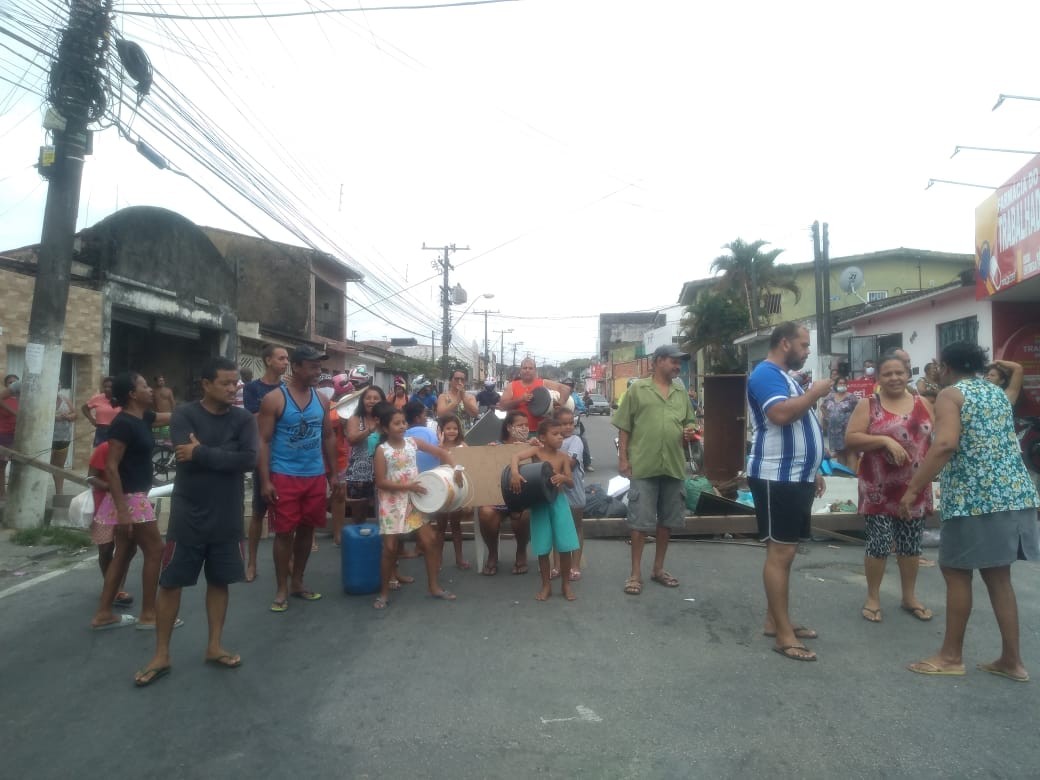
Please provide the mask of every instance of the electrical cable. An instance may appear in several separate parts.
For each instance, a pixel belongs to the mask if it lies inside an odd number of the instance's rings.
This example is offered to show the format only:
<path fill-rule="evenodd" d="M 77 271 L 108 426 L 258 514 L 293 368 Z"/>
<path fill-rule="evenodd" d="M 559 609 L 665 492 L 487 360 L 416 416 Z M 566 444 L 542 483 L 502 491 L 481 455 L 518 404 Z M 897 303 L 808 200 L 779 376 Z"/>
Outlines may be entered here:
<path fill-rule="evenodd" d="M 397 11 L 426 10 L 517 2 L 519 0 L 459 0 L 455 2 L 451 2 L 416 5 L 396 5 L 361 8 L 325 9 L 314 9 L 303 11 L 211 16 L 163 13 L 142 12 L 122 10 L 117 12 L 127 16 L 190 21 L 213 21 L 250 20 L 313 16 L 330 14 L 363 13 L 371 11 Z"/>

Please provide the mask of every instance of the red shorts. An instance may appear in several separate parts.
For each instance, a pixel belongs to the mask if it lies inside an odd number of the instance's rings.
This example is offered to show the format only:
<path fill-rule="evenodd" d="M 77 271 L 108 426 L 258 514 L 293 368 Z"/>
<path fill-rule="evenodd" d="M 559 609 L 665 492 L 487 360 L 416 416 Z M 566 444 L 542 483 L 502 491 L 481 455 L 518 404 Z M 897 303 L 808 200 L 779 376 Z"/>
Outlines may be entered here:
<path fill-rule="evenodd" d="M 327 485 L 325 476 L 301 477 L 273 473 L 270 478 L 277 494 L 277 501 L 269 505 L 269 527 L 275 533 L 290 533 L 300 526 L 319 528 L 324 528 L 326 524 L 326 507 Z"/>

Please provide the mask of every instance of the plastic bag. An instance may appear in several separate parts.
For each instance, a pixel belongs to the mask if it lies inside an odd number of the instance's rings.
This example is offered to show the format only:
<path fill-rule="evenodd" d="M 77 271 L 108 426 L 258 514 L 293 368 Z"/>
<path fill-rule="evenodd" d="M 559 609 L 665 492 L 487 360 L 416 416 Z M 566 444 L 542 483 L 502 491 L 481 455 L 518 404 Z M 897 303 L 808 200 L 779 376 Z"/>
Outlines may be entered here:
<path fill-rule="evenodd" d="M 72 528 L 89 529 L 93 520 L 95 511 L 93 495 L 93 491 L 87 490 L 78 494 L 71 499 L 67 512 L 67 526 Z"/>

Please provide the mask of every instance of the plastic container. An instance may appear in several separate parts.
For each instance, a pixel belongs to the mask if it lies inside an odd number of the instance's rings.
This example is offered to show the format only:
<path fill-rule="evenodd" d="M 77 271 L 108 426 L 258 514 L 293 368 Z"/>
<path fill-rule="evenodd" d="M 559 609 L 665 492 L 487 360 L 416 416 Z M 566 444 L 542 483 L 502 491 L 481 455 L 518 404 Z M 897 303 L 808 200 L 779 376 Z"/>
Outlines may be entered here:
<path fill-rule="evenodd" d="M 382 543 L 378 525 L 374 523 L 357 524 L 343 527 L 341 552 L 342 560 L 342 581 L 344 592 L 352 594 L 371 594 L 379 591 L 381 586 L 380 568 Z"/>
<path fill-rule="evenodd" d="M 521 511 L 529 508 L 537 504 L 550 503 L 555 500 L 558 490 L 556 486 L 552 484 L 550 480 L 554 472 L 550 464 L 539 460 L 519 466 L 519 473 L 526 481 L 521 483 L 520 493 L 514 493 L 510 488 L 511 476 L 511 467 L 507 466 L 502 472 L 500 482 L 504 503 L 510 511 Z"/>

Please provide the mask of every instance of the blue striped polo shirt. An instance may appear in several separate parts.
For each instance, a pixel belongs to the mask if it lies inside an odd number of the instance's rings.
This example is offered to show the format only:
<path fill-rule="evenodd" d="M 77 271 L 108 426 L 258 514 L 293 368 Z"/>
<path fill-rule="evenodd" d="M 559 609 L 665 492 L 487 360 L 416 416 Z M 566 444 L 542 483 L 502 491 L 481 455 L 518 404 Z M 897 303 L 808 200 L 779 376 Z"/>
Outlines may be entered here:
<path fill-rule="evenodd" d="M 803 394 L 802 388 L 780 367 L 770 361 L 763 361 L 752 372 L 747 383 L 747 396 L 753 427 L 752 445 L 747 466 L 747 476 L 770 481 L 787 482 L 814 482 L 824 454 L 822 433 L 815 411 L 811 410 L 798 419 L 786 425 L 776 425 L 767 418 L 766 411 L 775 404 Z"/>

